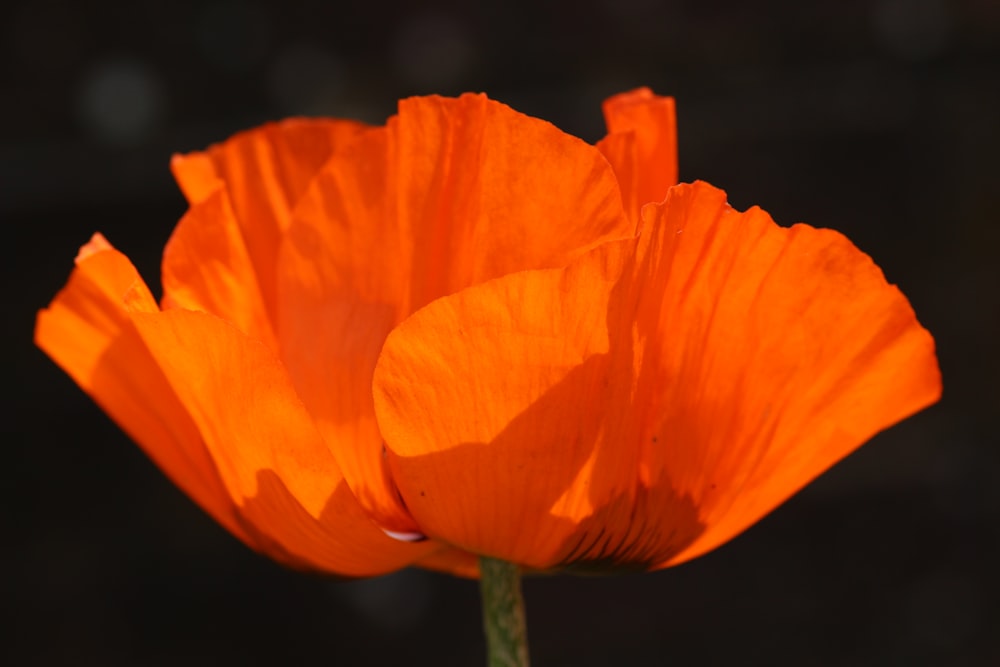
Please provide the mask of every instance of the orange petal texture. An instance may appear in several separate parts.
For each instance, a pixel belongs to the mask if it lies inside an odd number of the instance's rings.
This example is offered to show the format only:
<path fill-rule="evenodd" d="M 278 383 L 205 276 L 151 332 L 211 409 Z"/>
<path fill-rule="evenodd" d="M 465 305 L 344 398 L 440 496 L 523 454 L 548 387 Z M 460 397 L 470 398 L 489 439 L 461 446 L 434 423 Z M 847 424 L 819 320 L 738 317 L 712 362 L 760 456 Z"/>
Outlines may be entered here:
<path fill-rule="evenodd" d="M 290 224 L 292 211 L 318 170 L 335 151 L 365 129 L 364 125 L 352 121 L 320 119 L 291 119 L 240 133 L 223 143 L 212 146 L 207 151 L 174 157 L 171 166 L 178 183 L 191 205 L 199 203 L 221 188 L 226 190 L 237 218 L 246 249 L 252 261 L 267 312 L 273 315 L 276 311 L 276 261 L 282 238 Z"/>
<path fill-rule="evenodd" d="M 638 224 L 640 210 L 646 203 L 663 201 L 669 188 L 678 182 L 678 169 L 675 104 L 673 98 L 654 95 L 649 88 L 642 88 L 616 95 L 605 101 L 603 110 L 609 134 L 596 144 L 614 168 L 620 184 L 624 205 L 631 218 Z"/>
<path fill-rule="evenodd" d="M 394 570 L 441 549 L 432 543 L 409 544 L 392 539 L 370 521 L 350 492 L 271 350 L 216 316 L 178 309 L 162 313 L 131 263 L 98 235 L 82 251 L 68 285 L 38 317 L 35 340 L 136 440 L 167 475 L 212 516 L 245 543 L 290 566 L 353 576 L 369 576 Z"/>
<path fill-rule="evenodd" d="M 271 349 L 237 331 L 232 325 L 212 315 L 181 310 L 162 312 L 135 309 L 130 303 L 131 318 L 140 335 L 198 429 L 228 493 L 240 509 L 242 519 L 254 526 L 290 561 L 307 568 L 356 576 L 379 574 L 397 569 L 438 548 L 430 543 L 411 544 L 393 539 L 373 524 L 344 483 L 337 466 L 289 381 L 285 370 Z"/>
<path fill-rule="evenodd" d="M 424 304 L 479 282 L 524 269 L 562 266 L 605 241 L 632 235 L 614 168 L 597 149 L 479 94 L 457 99 L 433 97 L 404 100 L 386 127 L 372 128 L 350 121 L 293 119 L 244 132 L 203 152 L 174 157 L 172 169 L 191 206 L 165 248 L 162 267 L 163 299 L 159 308 L 129 261 L 98 234 L 82 249 L 69 284 L 37 319 L 36 341 L 131 435 L 184 491 L 243 542 L 290 565 L 350 576 L 374 575 L 410 564 L 474 577 L 476 556 L 423 538 L 389 477 L 371 395 L 371 378 L 382 342 L 393 326 Z"/>
<path fill-rule="evenodd" d="M 36 320 L 36 342 L 133 438 L 177 485 L 240 541 L 288 566 L 346 576 L 373 576 L 411 565 L 475 577 L 478 554 L 507 558 L 529 569 L 656 568 L 693 557 L 731 538 L 871 435 L 934 400 L 940 388 L 932 342 L 901 295 L 865 256 L 834 232 L 778 228 L 759 210 L 737 214 L 710 185 L 678 186 L 674 102 L 641 89 L 612 97 L 603 108 L 610 133 L 594 147 L 481 95 L 411 98 L 380 128 L 339 120 L 293 119 L 242 133 L 203 152 L 175 157 L 171 167 L 191 206 L 165 248 L 162 267 L 163 297 L 158 305 L 129 260 L 98 234 L 81 249 L 68 283 Z"/>
<path fill-rule="evenodd" d="M 672 187 L 664 203 L 645 206 L 639 234 L 633 239 L 607 243 L 564 268 L 522 272 L 476 286 L 430 304 L 397 327 L 387 339 L 374 378 L 375 409 L 390 453 L 390 466 L 406 504 L 427 535 L 463 548 L 540 569 L 660 568 L 692 558 L 732 538 L 879 431 L 939 399 L 940 381 L 933 342 L 898 289 L 888 284 L 875 264 L 840 234 L 803 225 L 780 229 L 760 208 L 740 213 L 727 206 L 725 194 L 705 183 Z"/>
<path fill-rule="evenodd" d="M 135 330 L 124 307 L 124 295 L 129 294 L 136 303 L 144 301 L 156 308 L 153 298 L 132 264 L 97 233 L 81 250 L 68 283 L 47 308 L 39 313 L 35 333 L 36 343 L 80 385 L 144 450 L 170 478 L 210 515 L 245 542 L 252 543 L 238 520 L 235 506 L 223 487 L 212 460 L 202 445 L 198 430 Z"/>
<path fill-rule="evenodd" d="M 384 462 L 383 441 L 376 422 L 371 394 L 372 375 L 385 336 L 405 317 L 431 301 L 480 282 L 525 269 L 562 266 L 602 242 L 631 235 L 633 229 L 624 214 L 615 173 L 598 150 L 540 120 L 529 118 L 480 95 L 465 95 L 457 99 L 430 97 L 405 100 L 387 126 L 367 133 L 328 162 L 300 201 L 279 260 L 279 330 L 282 354 L 299 394 L 319 425 L 354 493 L 380 524 L 399 532 L 420 532 L 399 497 Z"/>

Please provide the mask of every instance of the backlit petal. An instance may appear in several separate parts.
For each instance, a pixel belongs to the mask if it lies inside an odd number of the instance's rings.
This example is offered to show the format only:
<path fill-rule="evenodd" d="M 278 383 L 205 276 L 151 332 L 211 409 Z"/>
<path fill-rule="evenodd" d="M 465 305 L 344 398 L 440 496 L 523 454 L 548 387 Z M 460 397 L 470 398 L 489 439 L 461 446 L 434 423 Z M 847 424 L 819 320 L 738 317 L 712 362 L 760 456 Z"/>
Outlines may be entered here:
<path fill-rule="evenodd" d="M 270 349 L 212 315 L 175 309 L 160 313 L 136 308 L 131 319 L 202 435 L 229 493 L 233 497 L 244 520 L 269 542 L 272 555 L 303 567 L 352 576 L 369 576 L 393 571 L 441 547 L 432 542 L 408 543 L 392 539 L 370 521 L 344 482 L 337 465 L 292 388 L 285 371 Z"/>
<path fill-rule="evenodd" d="M 404 239 L 410 240 L 409 296 L 403 311 L 408 314 L 437 298 L 478 282 L 523 269 L 560 266 L 605 240 L 630 234 L 615 176 L 597 150 L 546 122 L 528 117 L 481 95 L 465 95 L 456 100 L 436 97 L 414 98 L 401 102 L 399 116 L 389 122 L 391 165 L 396 186 L 396 223 Z"/>
<path fill-rule="evenodd" d="M 638 162 L 635 132 L 623 132 L 615 134 L 609 134 L 597 143 L 596 147 L 600 150 L 614 170 L 621 191 L 623 208 L 637 229 L 640 219 L 640 211 L 645 202 L 641 201 L 637 186 L 638 180 L 637 172 L 640 168 Z"/>
<path fill-rule="evenodd" d="M 204 151 L 174 157 L 171 166 L 178 183 L 191 204 L 198 204 L 222 186 L 226 189 L 240 226 L 250 258 L 256 270 L 267 311 L 273 315 L 276 311 L 275 265 L 281 238 L 290 223 L 291 211 L 319 169 L 333 153 L 365 128 L 362 124 L 351 121 L 319 119 L 291 119 L 243 132 Z"/>
<path fill-rule="evenodd" d="M 389 461 L 404 500 L 427 534 L 467 550 L 504 558 L 532 567 L 659 567 L 693 557 L 735 536 L 872 435 L 938 399 L 941 386 L 931 337 L 917 322 L 908 302 L 869 259 L 838 233 L 801 226 L 781 230 L 758 208 L 740 214 L 727 206 L 723 192 L 701 183 L 673 188 L 664 205 L 648 207 L 640 237 L 604 245 L 565 269 L 514 274 L 436 301 L 401 324 L 387 339 L 374 379 L 376 414 L 390 451 Z"/>
<path fill-rule="evenodd" d="M 273 349 L 277 349 L 272 326 L 265 308 L 254 267 L 247 251 L 226 190 L 220 187 L 202 201 L 194 203 L 175 229 L 165 249 L 162 268 L 163 308 L 181 308 L 211 313 L 231 323 L 249 336 L 257 338 Z"/>
<path fill-rule="evenodd" d="M 654 95 L 647 87 L 613 96 L 604 102 L 603 110 L 609 135 L 597 144 L 613 166 L 618 177 L 626 207 L 633 219 L 638 221 L 638 213 L 646 203 L 662 201 L 670 187 L 678 182 L 678 166 L 675 104 L 673 98 Z M 632 141 L 622 141 L 625 136 L 632 136 Z"/>
<path fill-rule="evenodd" d="M 613 287 L 634 241 L 612 242 L 570 269 L 522 272 L 439 299 L 404 322 L 388 337 L 374 377 L 375 412 L 389 448 L 394 476 L 409 509 L 426 532 L 461 548 L 542 569 L 558 564 L 571 549 L 578 523 L 595 510 L 593 505 L 568 508 L 567 488 L 591 489 L 603 501 L 634 454 L 623 448 L 613 457 L 597 450 L 607 416 L 617 407 L 608 378 L 611 373 L 607 319 Z"/>
<path fill-rule="evenodd" d="M 660 437 L 668 437 L 682 445 L 660 450 L 655 466 L 666 470 L 682 494 L 691 494 L 708 529 L 687 549 L 668 561 L 670 565 L 696 556 L 734 537 L 875 434 L 940 399 L 941 383 L 932 337 L 918 322 L 903 293 L 888 283 L 875 263 L 838 232 L 798 224 L 788 229 L 779 228 L 758 207 L 741 214 L 727 206 L 724 193 L 703 183 L 678 189 L 669 205 L 648 209 L 651 224 L 672 239 L 667 287 L 661 299 L 674 307 L 662 312 L 657 329 L 664 333 L 684 328 L 685 351 L 664 345 L 660 365 L 677 383 L 660 383 L 657 392 L 672 409 L 647 422 Z"/>
<path fill-rule="evenodd" d="M 67 284 L 48 307 L 39 313 L 35 333 L 35 343 L 71 376 L 185 493 L 231 532 L 252 546 L 253 542 L 238 523 L 233 505 L 202 442 L 199 432 L 134 329 L 124 308 L 123 300 L 126 293 L 155 307 L 152 297 L 132 264 L 99 234 L 82 248 L 75 268 Z"/>
<path fill-rule="evenodd" d="M 373 369 L 385 335 L 405 316 L 434 299 L 482 281 L 523 269 L 561 266 L 605 240 L 631 234 L 613 172 L 598 150 L 539 120 L 529 118 L 481 95 L 466 95 L 456 100 L 434 97 L 404 100 L 386 128 L 371 130 L 336 154 L 327 164 L 300 203 L 282 251 L 279 332 L 283 356 L 299 394 L 317 420 L 353 491 L 381 524 L 393 530 L 414 530 L 415 526 L 385 472 L 381 436 L 375 423 L 370 389 Z"/>

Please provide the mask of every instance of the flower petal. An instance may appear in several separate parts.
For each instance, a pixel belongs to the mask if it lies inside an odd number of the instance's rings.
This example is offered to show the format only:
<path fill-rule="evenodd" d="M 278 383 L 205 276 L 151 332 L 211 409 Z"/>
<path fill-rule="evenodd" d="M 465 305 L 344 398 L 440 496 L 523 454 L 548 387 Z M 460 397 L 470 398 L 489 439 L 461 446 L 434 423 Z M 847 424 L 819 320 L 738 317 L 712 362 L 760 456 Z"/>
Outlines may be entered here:
<path fill-rule="evenodd" d="M 390 157 L 394 162 L 397 199 L 396 220 L 403 237 L 412 239 L 410 272 L 405 285 L 411 295 L 403 312 L 408 314 L 439 297 L 485 280 L 523 269 L 562 266 L 589 249 L 609 239 L 620 238 L 631 233 L 623 211 L 617 181 L 597 150 L 546 122 L 531 118 L 480 95 L 465 95 L 456 100 L 436 97 L 403 100 L 398 118 L 390 122 Z"/>
<path fill-rule="evenodd" d="M 654 95 L 647 87 L 613 96 L 604 102 L 603 110 L 609 133 L 597 146 L 605 155 L 614 168 L 618 178 L 626 208 L 633 220 L 638 221 L 640 208 L 647 203 L 662 201 L 670 187 L 677 183 L 678 169 L 675 104 L 673 98 Z M 633 141 L 622 140 L 630 135 Z"/>
<path fill-rule="evenodd" d="M 171 166 L 178 183 L 191 204 L 201 202 L 221 186 L 227 190 L 244 237 L 247 250 L 257 273 L 268 312 L 276 313 L 276 285 L 275 266 L 281 238 L 290 223 L 291 211 L 319 169 L 333 153 L 365 128 L 362 124 L 350 121 L 318 119 L 290 119 L 237 134 L 228 140 L 207 150 L 173 158 Z"/>
<path fill-rule="evenodd" d="M 435 542 L 407 543 L 392 539 L 372 523 L 347 487 L 337 465 L 292 388 L 284 370 L 272 351 L 213 315 L 181 310 L 154 312 L 138 306 L 131 319 L 177 395 L 199 429 L 227 489 L 255 533 L 272 542 L 265 548 L 270 554 L 300 566 L 350 576 L 370 576 L 396 570 L 440 548 Z"/>
<path fill-rule="evenodd" d="M 568 507 L 567 488 L 590 489 L 603 500 L 627 463 L 628 449 L 597 464 L 597 445 L 610 402 L 610 341 L 606 324 L 613 287 L 633 241 L 612 242 L 585 257 L 600 255 L 600 261 L 581 261 L 564 270 L 522 272 L 470 288 L 432 303 L 399 325 L 388 337 L 374 375 L 375 411 L 389 450 L 394 478 L 410 511 L 426 533 L 468 551 L 503 558 L 537 570 L 552 567 L 570 552 L 578 523 L 593 513 L 593 506 Z"/>
<path fill-rule="evenodd" d="M 907 301 L 868 258 L 837 232 L 806 227 L 779 228 L 758 208 L 741 214 L 729 208 L 721 191 L 700 183 L 674 187 L 663 205 L 648 206 L 639 238 L 605 244 L 565 269 L 516 273 L 434 302 L 402 323 L 387 339 L 374 376 L 375 407 L 397 485 L 410 511 L 428 535 L 469 551 L 505 558 L 530 567 L 660 567 L 693 557 L 733 537 L 880 430 L 937 400 L 940 382 L 931 336 L 919 325 Z"/>
<path fill-rule="evenodd" d="M 131 324 L 123 304 L 123 296 L 130 291 L 134 298 L 146 300 L 155 307 L 152 296 L 128 259 L 97 233 L 91 242 L 81 248 L 76 267 L 67 284 L 48 307 L 38 314 L 35 333 L 35 343 L 72 377 L 147 454 L 170 479 L 216 520 L 243 541 L 253 546 L 254 542 L 237 522 L 235 507 L 221 483 L 213 462 L 204 447 L 197 429 Z"/>
<path fill-rule="evenodd" d="M 729 207 L 722 192 L 702 183 L 678 189 L 667 205 L 648 209 L 650 223 L 673 235 L 664 303 L 678 304 L 661 315 L 658 331 L 671 333 L 681 327 L 688 343 L 686 352 L 666 346 L 660 364 L 677 383 L 660 383 L 664 403 L 672 407 L 650 424 L 659 432 L 687 445 L 663 450 L 658 466 L 670 472 L 676 487 L 693 497 L 708 528 L 686 550 L 662 564 L 676 564 L 710 550 L 739 534 L 872 436 L 940 399 L 941 380 L 931 335 L 919 323 L 905 296 L 887 281 L 873 261 L 840 233 L 799 224 L 787 229 L 777 227 L 766 213 L 755 207 L 742 214 Z M 696 387 L 694 395 L 678 390 Z"/>
<path fill-rule="evenodd" d="M 175 229 L 164 251 L 162 274 L 164 308 L 180 308 L 211 313 L 233 324 L 243 332 L 262 341 L 272 349 L 277 349 L 274 333 L 264 303 L 253 264 L 244 244 L 238 223 L 233 213 L 226 190 L 219 188 L 199 202 L 194 203 Z"/>
<path fill-rule="evenodd" d="M 631 234 L 613 172 L 597 150 L 542 121 L 530 118 L 478 94 L 454 99 L 433 97 L 404 100 L 386 128 L 371 130 L 336 155 L 327 164 L 300 203 L 282 251 L 279 334 L 284 358 L 298 391 L 330 445 L 353 491 L 383 526 L 393 530 L 413 530 L 415 526 L 386 473 L 370 395 L 372 373 L 382 342 L 392 327 L 417 307 L 475 283 L 522 269 L 561 266 L 605 240 Z"/>

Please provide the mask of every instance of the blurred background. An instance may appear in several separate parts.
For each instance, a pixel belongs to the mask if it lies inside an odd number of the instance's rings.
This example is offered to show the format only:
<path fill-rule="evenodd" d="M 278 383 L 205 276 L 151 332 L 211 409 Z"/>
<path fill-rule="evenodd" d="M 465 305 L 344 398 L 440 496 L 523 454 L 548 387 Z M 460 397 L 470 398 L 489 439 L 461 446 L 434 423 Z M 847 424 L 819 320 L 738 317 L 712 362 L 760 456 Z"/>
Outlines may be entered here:
<path fill-rule="evenodd" d="M 414 570 L 366 582 L 336 583 L 286 571 L 242 547 L 177 491 L 60 370 L 32 345 L 33 316 L 64 284 L 77 248 L 97 229 L 130 256 L 151 285 L 158 285 L 159 252 L 186 207 L 167 170 L 171 153 L 198 149 L 263 121 L 297 114 L 345 116 L 382 124 L 401 96 L 478 90 L 593 142 L 604 134 L 599 104 L 605 96 L 643 84 L 678 98 L 681 180 L 705 179 L 724 189 L 737 209 L 759 203 L 784 225 L 799 221 L 839 229 L 877 261 L 937 338 L 946 391 L 941 403 L 879 436 L 740 538 L 699 560 L 658 573 L 604 578 L 553 577 L 526 581 L 530 637 L 535 665 L 999 665 L 1000 380 L 1000 222 L 996 207 L 1000 169 L 1000 4 L 994 0 L 846 0 L 838 3 L 621 0 L 574 2 L 242 2 L 16 0 L 0 10 L 0 216 L 11 253 L 3 264 L 6 398 L 3 402 L 1 663 L 12 665 L 483 664 L 476 583 Z"/>

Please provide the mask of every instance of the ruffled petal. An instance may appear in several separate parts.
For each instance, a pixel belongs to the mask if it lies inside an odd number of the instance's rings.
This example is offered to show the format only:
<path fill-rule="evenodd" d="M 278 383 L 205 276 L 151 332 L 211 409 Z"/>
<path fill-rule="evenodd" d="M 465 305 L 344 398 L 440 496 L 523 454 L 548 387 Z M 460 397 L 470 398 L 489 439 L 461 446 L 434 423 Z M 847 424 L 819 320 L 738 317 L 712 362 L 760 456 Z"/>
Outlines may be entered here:
<path fill-rule="evenodd" d="M 806 227 L 779 228 L 759 208 L 740 214 L 727 206 L 723 192 L 701 183 L 674 187 L 664 204 L 647 207 L 642 233 L 636 239 L 605 244 L 565 269 L 526 272 L 478 285 L 431 304 L 402 323 L 386 340 L 374 377 L 375 407 L 396 482 L 407 506 L 428 535 L 469 551 L 504 558 L 532 568 L 656 568 L 691 558 L 733 537 L 876 433 L 938 399 L 941 385 L 932 340 L 899 290 L 887 284 L 878 268 L 839 233 Z"/>
<path fill-rule="evenodd" d="M 276 283 L 275 268 L 280 241 L 290 222 L 291 211 L 319 169 L 333 153 L 364 129 L 364 125 L 351 121 L 319 119 L 290 119 L 237 134 L 227 141 L 200 152 L 174 157 L 171 164 L 176 180 L 192 205 L 204 200 L 221 186 L 227 191 L 240 226 L 251 261 L 256 270 L 268 313 L 276 314 Z"/>
<path fill-rule="evenodd" d="M 375 409 L 389 450 L 392 471 L 406 504 L 424 531 L 464 550 L 509 560 L 531 568 L 546 569 L 560 563 L 573 548 L 577 524 L 608 500 L 632 453 L 621 447 L 615 456 L 598 455 L 599 438 L 608 415 L 617 415 L 612 391 L 607 320 L 614 283 L 633 241 L 609 243 L 569 269 L 522 272 L 470 288 L 431 304 L 402 323 L 388 336 L 374 376 Z M 575 488 L 587 498 L 569 498 L 566 490 Z"/>
<path fill-rule="evenodd" d="M 211 313 L 231 323 L 246 334 L 263 342 L 272 349 L 277 349 L 274 333 L 262 296 L 254 266 L 246 248 L 226 190 L 220 187 L 192 206 L 175 229 L 165 249 L 162 266 L 163 308 L 180 308 Z"/>
<path fill-rule="evenodd" d="M 609 134 L 597 145 L 612 165 L 618 178 L 626 208 L 633 220 L 638 222 L 640 209 L 647 203 L 662 202 L 669 188 L 678 183 L 678 169 L 675 103 L 673 98 L 654 95 L 647 87 L 613 96 L 604 102 L 603 110 Z"/>
<path fill-rule="evenodd" d="M 412 238 L 406 315 L 439 297 L 485 280 L 520 270 L 561 266 L 604 241 L 632 233 L 624 216 L 617 181 L 597 150 L 546 122 L 528 117 L 482 95 L 465 95 L 457 100 L 437 97 L 414 98 L 401 102 L 399 116 L 389 122 L 390 152 L 396 185 L 396 223 L 404 239 Z"/>
<path fill-rule="evenodd" d="M 693 558 L 735 537 L 872 436 L 940 399 L 941 381 L 933 338 L 919 323 L 905 296 L 886 280 L 878 266 L 839 232 L 800 225 L 781 229 L 758 207 L 741 214 L 728 206 L 724 193 L 703 183 L 677 188 L 666 205 L 647 209 L 649 223 L 670 240 L 664 274 L 670 275 L 661 299 L 673 308 L 661 310 L 656 331 L 684 333 L 683 349 L 662 345 L 658 366 L 676 381 L 657 383 L 656 392 L 670 409 L 646 421 L 658 436 L 683 444 L 659 450 L 655 466 L 666 471 L 680 493 L 692 497 L 707 528 L 688 548 L 660 565 L 674 564 Z"/>
<path fill-rule="evenodd" d="M 624 132 L 608 135 L 595 144 L 612 167 L 620 187 L 623 207 L 636 229 L 639 225 L 641 208 L 645 202 L 640 201 L 637 185 L 637 172 L 640 167 L 638 163 L 635 132 Z"/>
<path fill-rule="evenodd" d="M 151 294 L 128 259 L 98 234 L 80 250 L 76 266 L 67 284 L 48 307 L 39 313 L 35 333 L 35 343 L 73 378 L 131 438 L 135 440 L 164 473 L 202 508 L 237 537 L 252 546 L 256 545 L 237 521 L 234 505 L 219 478 L 214 464 L 204 447 L 199 432 L 134 329 L 124 308 L 123 300 L 126 293 L 155 307 Z"/>
<path fill-rule="evenodd" d="M 386 128 L 370 130 L 332 157 L 301 201 L 282 250 L 279 331 L 282 354 L 297 390 L 322 431 L 355 494 L 386 528 L 401 531 L 416 529 L 385 470 L 381 435 L 375 422 L 370 392 L 372 372 L 385 335 L 406 315 L 434 299 L 482 281 L 529 268 L 561 266 L 608 239 L 632 235 L 632 226 L 625 217 L 614 173 L 597 150 L 542 121 L 525 116 L 481 95 L 466 95 L 458 99 L 433 97 L 404 100 Z"/>
<path fill-rule="evenodd" d="M 176 309 L 160 313 L 141 304 L 132 304 L 132 321 L 175 392 L 200 431 L 229 495 L 234 499 L 245 522 L 273 557 L 298 566 L 348 576 L 371 576 L 396 570 L 442 547 L 432 542 L 410 543 L 392 539 L 372 523 L 344 482 L 338 467 L 294 391 L 281 364 L 270 349 L 212 315 Z"/>

